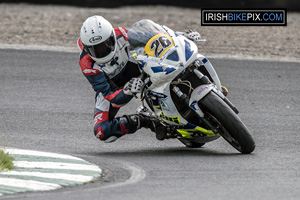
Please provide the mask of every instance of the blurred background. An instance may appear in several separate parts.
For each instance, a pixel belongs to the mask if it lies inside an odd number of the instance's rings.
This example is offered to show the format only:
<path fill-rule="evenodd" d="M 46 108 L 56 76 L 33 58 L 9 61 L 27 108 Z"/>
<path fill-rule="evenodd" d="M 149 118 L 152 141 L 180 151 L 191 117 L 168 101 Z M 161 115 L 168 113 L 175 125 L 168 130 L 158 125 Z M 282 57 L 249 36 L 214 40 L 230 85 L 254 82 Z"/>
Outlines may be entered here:
<path fill-rule="evenodd" d="M 17 48 L 27 48 L 46 49 L 51 48 L 55 50 L 59 48 L 68 48 L 68 51 L 76 52 L 78 51 L 76 42 L 79 36 L 79 32 L 83 22 L 88 17 L 94 15 L 101 15 L 111 22 L 114 27 L 124 27 L 128 28 L 137 21 L 143 19 L 150 19 L 159 24 L 163 24 L 176 31 L 185 31 L 191 29 L 197 30 L 207 42 L 198 44 L 199 50 L 202 54 L 210 57 L 214 56 L 221 57 L 237 57 L 261 59 L 273 59 L 295 60 L 300 61 L 300 48 L 298 44 L 300 43 L 300 0 L 242 0 L 238 1 L 230 0 L 200 0 L 196 1 L 192 0 L 153 0 L 149 1 L 125 0 L 25 0 L 21 1 L 11 0 L 2 0 L 0 4 L 0 48 L 14 48 L 17 44 Z M 201 26 L 201 8 L 287 8 L 287 26 Z"/>
<path fill-rule="evenodd" d="M 298 0 L 242 0 L 238 1 L 234 0 L 196 0 L 198 1 L 192 0 L 187 0 L 183 1 L 179 0 L 176 1 L 172 0 L 152 0 L 148 1 L 134 0 L 63 0 L 65 1 L 57 0 L 24 0 L 20 1 L 16 0 L 2 0 L 2 2 L 25 2 L 39 4 L 50 4 L 67 5 L 71 5 L 87 7 L 107 7 L 111 8 L 116 7 L 134 5 L 164 5 L 185 7 L 194 8 L 286 8 L 290 11 L 300 11 L 300 1 Z"/>

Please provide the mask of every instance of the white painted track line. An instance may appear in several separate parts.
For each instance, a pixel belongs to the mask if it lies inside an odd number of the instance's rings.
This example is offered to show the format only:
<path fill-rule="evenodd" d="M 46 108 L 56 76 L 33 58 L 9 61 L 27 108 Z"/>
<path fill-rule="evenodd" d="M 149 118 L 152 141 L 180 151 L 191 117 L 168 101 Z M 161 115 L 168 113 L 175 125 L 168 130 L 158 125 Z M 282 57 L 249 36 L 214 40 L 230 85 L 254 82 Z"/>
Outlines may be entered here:
<path fill-rule="evenodd" d="M 126 162 L 123 162 L 119 163 L 121 167 L 129 171 L 130 171 L 131 175 L 129 179 L 124 182 L 115 183 L 110 185 L 107 185 L 100 188 L 102 189 L 112 188 L 124 186 L 132 184 L 135 184 L 142 181 L 144 178 L 145 180 L 146 175 L 145 171 L 140 167 L 132 163 Z"/>
<path fill-rule="evenodd" d="M 3 171 L 0 172 L 0 196 L 4 196 L 7 194 L 12 194 L 31 191 L 44 191 L 58 189 L 67 186 L 72 186 L 87 183 L 101 177 L 102 171 L 98 166 L 82 159 L 68 155 L 53 153 L 35 151 L 10 148 L 0 148 L 5 152 L 10 154 L 14 159 L 13 163 L 14 167 L 12 170 L 7 172 Z"/>
<path fill-rule="evenodd" d="M 27 180 L 23 180 L 11 178 L 0 178 L 0 185 L 10 186 L 11 187 L 15 187 L 26 188 L 32 190 L 41 190 L 39 191 L 52 190 L 57 189 L 63 187 L 57 184 L 41 182 L 37 181 Z"/>
<path fill-rule="evenodd" d="M 6 175 L 10 175 L 25 176 L 39 177 L 46 178 L 55 179 L 72 181 L 83 182 L 89 181 L 93 179 L 93 176 L 77 175 L 68 174 L 64 173 L 51 173 L 35 172 L 17 171 L 11 171 L 7 172 L 4 172 L 0 174 Z"/>
<path fill-rule="evenodd" d="M 84 160 L 82 159 L 68 155 L 59 154 L 55 153 L 51 153 L 35 151 L 28 150 L 16 149 L 5 148 L 4 151 L 5 152 L 14 155 L 14 154 L 27 155 L 35 156 L 46 157 L 58 158 L 67 159 L 80 160 Z"/>
<path fill-rule="evenodd" d="M 72 47 L 53 46 L 48 45 L 33 45 L 15 44 L 0 44 L 0 49 L 6 49 L 23 50 L 38 50 L 47 51 L 64 52 L 74 53 L 78 52 L 79 54 L 79 50 L 76 46 Z"/>
<path fill-rule="evenodd" d="M 204 55 L 209 59 L 211 58 L 220 59 L 231 59 L 244 60 L 265 61 L 270 61 L 289 62 L 295 62 L 300 63 L 300 58 L 286 57 L 278 57 L 252 56 L 243 55 L 225 54 L 206 54 L 208 55 Z M 79 53 L 79 49 L 74 46 L 74 47 L 51 46 L 41 45 L 34 45 L 14 44 L 0 44 L 0 49 L 4 49 L 25 50 L 38 50 L 45 51 L 62 52 L 75 53 Z"/>
<path fill-rule="evenodd" d="M 13 161 L 15 167 L 24 168 L 32 168 L 51 169 L 59 169 L 78 170 L 83 170 L 100 172 L 101 174 L 101 169 L 97 166 L 93 165 L 75 164 L 70 163 L 52 162 L 37 162 L 19 161 Z"/>

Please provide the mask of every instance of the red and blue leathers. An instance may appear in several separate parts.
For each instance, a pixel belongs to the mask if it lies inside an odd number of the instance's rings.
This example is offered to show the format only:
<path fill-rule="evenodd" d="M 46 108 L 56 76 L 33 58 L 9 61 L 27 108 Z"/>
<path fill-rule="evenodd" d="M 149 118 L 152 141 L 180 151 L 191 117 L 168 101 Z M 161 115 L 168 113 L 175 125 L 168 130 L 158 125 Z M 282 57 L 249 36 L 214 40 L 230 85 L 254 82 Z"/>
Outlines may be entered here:
<path fill-rule="evenodd" d="M 79 65 L 80 65 L 82 72 L 88 80 L 96 93 L 95 101 L 94 120 L 94 135 L 101 140 L 105 140 L 112 136 L 120 137 L 125 134 L 133 132 L 136 128 L 131 127 L 126 117 L 122 117 L 114 118 L 120 107 L 128 103 L 132 99 L 133 95 L 126 95 L 123 90 L 124 85 L 132 78 L 140 75 L 139 69 L 136 63 L 130 59 L 129 53 L 129 49 L 131 42 L 130 35 L 126 29 L 122 27 L 114 29 L 116 35 L 116 39 L 117 50 L 113 60 L 105 64 L 97 64 L 84 49 L 80 37 L 77 43 L 79 48 L 82 50 L 80 57 Z M 132 40 L 132 44 L 136 41 Z"/>

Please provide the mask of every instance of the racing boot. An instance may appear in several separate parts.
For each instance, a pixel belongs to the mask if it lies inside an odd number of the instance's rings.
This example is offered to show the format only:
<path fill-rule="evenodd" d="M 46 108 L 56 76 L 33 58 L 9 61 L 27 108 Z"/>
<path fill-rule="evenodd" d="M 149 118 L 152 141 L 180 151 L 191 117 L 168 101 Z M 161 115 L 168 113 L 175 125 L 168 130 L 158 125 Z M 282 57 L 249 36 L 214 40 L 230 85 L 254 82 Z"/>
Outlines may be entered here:
<path fill-rule="evenodd" d="M 130 128 L 129 133 L 133 133 L 137 131 L 138 129 L 143 128 L 148 128 L 152 131 L 156 133 L 156 138 L 159 140 L 163 140 L 166 138 L 167 132 L 167 128 L 163 125 L 162 125 L 158 119 L 152 117 L 148 117 L 140 114 L 134 114 L 130 115 L 124 115 L 124 117 L 126 117 L 130 125 Z"/>

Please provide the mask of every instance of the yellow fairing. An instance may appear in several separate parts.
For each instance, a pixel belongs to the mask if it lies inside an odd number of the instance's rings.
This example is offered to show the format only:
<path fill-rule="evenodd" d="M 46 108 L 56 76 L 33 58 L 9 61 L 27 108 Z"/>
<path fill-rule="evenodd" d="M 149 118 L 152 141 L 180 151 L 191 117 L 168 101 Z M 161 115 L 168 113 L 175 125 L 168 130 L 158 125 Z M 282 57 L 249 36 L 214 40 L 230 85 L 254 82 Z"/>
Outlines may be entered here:
<path fill-rule="evenodd" d="M 148 42 L 145 47 L 144 50 L 147 54 L 148 55 L 153 57 L 157 57 L 161 58 L 168 50 L 175 46 L 174 43 L 174 42 L 170 36 L 166 34 L 160 34 L 153 36 Z"/>
<path fill-rule="evenodd" d="M 159 117 L 165 121 L 171 122 L 178 125 L 182 125 L 181 124 L 179 116 L 172 117 L 168 116 L 167 116 L 162 112 L 160 112 Z"/>
<path fill-rule="evenodd" d="M 221 136 L 218 134 L 214 134 L 213 131 L 205 129 L 201 127 L 198 126 L 194 129 L 177 129 L 177 131 L 183 136 L 181 137 L 188 138 L 193 138 L 192 134 L 195 132 L 201 132 L 205 134 L 206 135 L 205 137 Z"/>

